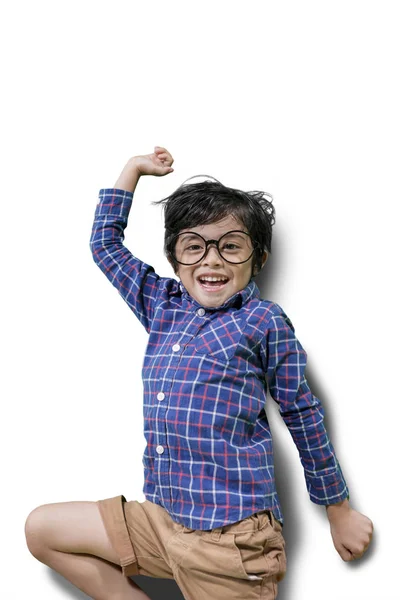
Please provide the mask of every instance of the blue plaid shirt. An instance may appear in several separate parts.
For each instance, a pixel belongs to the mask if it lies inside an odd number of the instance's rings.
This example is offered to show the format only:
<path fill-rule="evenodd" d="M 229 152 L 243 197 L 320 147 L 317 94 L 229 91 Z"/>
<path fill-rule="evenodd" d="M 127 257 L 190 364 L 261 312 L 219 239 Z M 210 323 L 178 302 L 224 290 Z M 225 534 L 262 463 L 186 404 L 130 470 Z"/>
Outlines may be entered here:
<path fill-rule="evenodd" d="M 146 446 L 143 457 L 144 475 L 144 494 L 147 499 L 164 507 L 175 521 L 193 529 L 209 529 L 241 520 L 260 510 L 270 509 L 281 523 L 283 518 L 275 486 L 271 432 L 265 410 L 268 389 L 274 399 L 298 449 L 310 498 L 317 504 L 333 504 L 347 498 L 348 490 L 323 422 L 323 410 L 319 400 L 311 392 L 305 378 L 306 354 L 296 337 L 291 321 L 277 304 L 260 298 L 254 280 L 218 308 L 203 307 L 190 296 L 182 284 L 174 279 L 159 277 L 152 267 L 137 258 L 122 244 L 133 197 L 132 193 L 116 189 L 101 189 L 91 239 L 91 249 L 96 263 L 119 292 L 150 335 L 142 369 L 144 392 L 143 412 Z"/>

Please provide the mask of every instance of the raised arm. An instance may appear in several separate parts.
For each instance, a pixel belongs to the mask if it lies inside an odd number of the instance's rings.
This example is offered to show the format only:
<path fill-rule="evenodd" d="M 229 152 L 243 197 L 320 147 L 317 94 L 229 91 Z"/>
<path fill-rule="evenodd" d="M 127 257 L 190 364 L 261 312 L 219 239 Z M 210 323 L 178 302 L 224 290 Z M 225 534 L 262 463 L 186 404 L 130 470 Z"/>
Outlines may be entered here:
<path fill-rule="evenodd" d="M 123 244 L 124 236 L 124 230 L 127 224 L 133 198 L 133 193 L 141 176 L 146 175 L 164 176 L 172 171 L 173 158 L 165 148 L 156 147 L 153 154 L 133 157 L 128 161 L 117 180 L 114 188 L 105 188 L 100 190 L 98 203 L 96 209 L 90 244 L 94 260 L 99 267 L 115 287 L 148 331 L 153 314 L 154 303 L 157 293 L 160 278 L 154 273 L 154 269 L 134 256 Z"/>

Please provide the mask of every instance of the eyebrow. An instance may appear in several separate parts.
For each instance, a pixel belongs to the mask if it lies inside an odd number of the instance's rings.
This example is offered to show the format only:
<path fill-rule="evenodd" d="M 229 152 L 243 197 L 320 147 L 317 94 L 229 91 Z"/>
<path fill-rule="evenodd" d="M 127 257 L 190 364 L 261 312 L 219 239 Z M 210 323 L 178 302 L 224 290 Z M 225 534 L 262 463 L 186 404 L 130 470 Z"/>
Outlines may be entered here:
<path fill-rule="evenodd" d="M 187 232 L 187 234 L 183 233 L 181 234 L 180 238 L 183 242 L 189 239 L 196 239 L 198 235 L 199 236 L 207 241 L 201 234 L 197 234 L 196 232 L 190 233 L 192 232 Z M 223 237 L 226 235 L 231 233 L 232 235 L 243 236 L 247 236 L 251 235 L 244 231 L 233 230 L 223 233 L 218 239 L 218 241 Z M 211 239 L 215 239 L 213 238 L 208 238 Z"/>
<path fill-rule="evenodd" d="M 187 234 L 183 234 L 180 236 L 180 240 L 183 241 L 189 240 L 192 239 L 196 239 L 199 234 L 194 233 L 190 233 L 188 232 Z"/>

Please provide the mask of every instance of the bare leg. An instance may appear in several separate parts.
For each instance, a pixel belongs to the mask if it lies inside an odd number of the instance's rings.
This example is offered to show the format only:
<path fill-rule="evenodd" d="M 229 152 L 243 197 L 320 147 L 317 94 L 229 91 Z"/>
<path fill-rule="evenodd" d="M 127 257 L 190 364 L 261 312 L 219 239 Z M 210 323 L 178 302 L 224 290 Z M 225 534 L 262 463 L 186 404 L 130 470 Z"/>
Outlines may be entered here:
<path fill-rule="evenodd" d="M 26 521 L 25 530 L 27 544 L 30 551 L 39 561 L 49 566 L 70 581 L 78 588 L 95 600 L 151 600 L 129 577 L 123 576 L 118 558 L 109 540 L 96 502 L 66 502 L 40 506 L 31 512 Z"/>

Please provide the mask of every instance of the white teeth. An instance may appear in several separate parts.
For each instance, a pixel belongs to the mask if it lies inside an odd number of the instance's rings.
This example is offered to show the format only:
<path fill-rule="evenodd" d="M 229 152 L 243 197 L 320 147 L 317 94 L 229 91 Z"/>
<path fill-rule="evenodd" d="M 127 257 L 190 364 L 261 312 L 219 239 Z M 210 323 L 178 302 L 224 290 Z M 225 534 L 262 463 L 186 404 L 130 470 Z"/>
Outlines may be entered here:
<path fill-rule="evenodd" d="M 208 281 L 212 282 L 221 281 L 227 281 L 227 278 L 219 277 L 202 277 L 201 276 L 200 281 Z"/>

